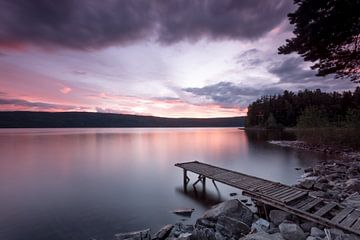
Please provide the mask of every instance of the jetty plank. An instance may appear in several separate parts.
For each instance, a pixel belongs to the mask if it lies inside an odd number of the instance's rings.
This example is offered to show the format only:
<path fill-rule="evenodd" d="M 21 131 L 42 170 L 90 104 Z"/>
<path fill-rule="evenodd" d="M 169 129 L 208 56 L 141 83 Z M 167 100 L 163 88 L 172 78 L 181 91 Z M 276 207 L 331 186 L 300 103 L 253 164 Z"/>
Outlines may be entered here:
<path fill-rule="evenodd" d="M 184 169 L 184 173 L 187 171 L 199 174 L 201 177 L 210 179 L 242 190 L 243 194 L 265 204 L 282 210 L 298 216 L 304 219 L 318 223 L 328 227 L 334 227 L 360 235 L 360 212 L 353 209 L 334 202 L 327 202 L 319 198 L 313 197 L 308 195 L 308 191 L 264 179 L 246 174 L 218 167 L 204 163 L 196 162 L 189 162 L 185 163 L 178 163 L 174 165 Z M 325 205 L 313 213 L 308 211 L 315 207 L 320 203 Z M 333 216 L 332 215 L 338 208 L 340 208 L 340 212 Z M 327 216 L 326 218 L 322 216 Z"/>

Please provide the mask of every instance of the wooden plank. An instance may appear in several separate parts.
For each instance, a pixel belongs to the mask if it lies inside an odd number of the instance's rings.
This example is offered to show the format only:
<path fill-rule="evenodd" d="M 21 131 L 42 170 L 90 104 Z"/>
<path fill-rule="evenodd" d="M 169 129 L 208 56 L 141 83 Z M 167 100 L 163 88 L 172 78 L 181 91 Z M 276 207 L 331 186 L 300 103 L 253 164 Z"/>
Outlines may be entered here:
<path fill-rule="evenodd" d="M 283 186 L 278 186 L 280 187 L 269 189 L 262 192 L 265 194 L 273 193 L 287 189 L 287 187 Z"/>
<path fill-rule="evenodd" d="M 320 217 L 324 215 L 330 211 L 335 207 L 337 206 L 337 203 L 333 202 L 331 202 L 325 205 L 314 213 L 314 215 L 316 215 Z"/>
<path fill-rule="evenodd" d="M 296 192 L 297 193 L 300 191 L 295 189 L 294 189 L 290 189 L 293 190 L 286 193 L 284 193 L 278 196 L 277 197 L 281 199 L 284 199 L 292 195 Z"/>
<path fill-rule="evenodd" d="M 277 193 L 273 195 L 272 196 L 277 198 L 289 195 L 297 191 L 291 188 L 289 188 L 281 192 Z"/>
<path fill-rule="evenodd" d="M 358 219 L 351 227 L 351 228 L 356 230 L 360 230 L 360 219 Z"/>
<path fill-rule="evenodd" d="M 324 200 L 317 198 L 310 202 L 300 208 L 299 209 L 303 211 L 307 211 L 314 207 L 318 204 Z"/>
<path fill-rule="evenodd" d="M 293 195 L 289 196 L 286 197 L 281 199 L 281 201 L 283 201 L 285 203 L 289 203 L 297 199 L 307 196 L 309 194 L 306 192 L 298 191 L 298 193 Z"/>
<path fill-rule="evenodd" d="M 358 220 L 360 216 L 360 212 L 355 210 L 347 216 L 344 220 L 339 223 L 344 226 L 349 227 Z"/>
<path fill-rule="evenodd" d="M 291 207 L 295 208 L 299 208 L 303 206 L 314 199 L 315 198 L 310 197 L 305 199 L 304 200 L 299 202 L 293 206 Z"/>
<path fill-rule="evenodd" d="M 336 216 L 331 219 L 331 222 L 338 224 L 339 223 L 349 214 L 354 210 L 354 208 L 348 207 L 345 208 L 341 211 Z"/>

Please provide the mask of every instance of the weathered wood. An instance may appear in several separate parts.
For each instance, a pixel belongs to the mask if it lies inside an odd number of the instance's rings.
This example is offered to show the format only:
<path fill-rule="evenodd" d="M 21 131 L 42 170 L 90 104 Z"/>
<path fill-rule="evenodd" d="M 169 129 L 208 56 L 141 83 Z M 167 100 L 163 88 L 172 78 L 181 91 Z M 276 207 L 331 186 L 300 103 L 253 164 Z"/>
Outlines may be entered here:
<path fill-rule="evenodd" d="M 352 213 L 347 216 L 344 220 L 339 223 L 344 226 L 349 227 L 358 220 L 360 216 L 360 212 L 356 210 L 355 209 Z"/>
<path fill-rule="evenodd" d="M 274 182 L 234 171 L 213 166 L 208 164 L 196 162 L 191 162 L 176 164 L 176 166 L 184 169 L 184 183 L 186 182 L 185 177 L 186 170 L 199 174 L 205 187 L 205 179 L 209 177 L 213 182 L 217 181 L 231 186 L 243 190 L 243 194 L 255 199 L 259 202 L 288 212 L 296 215 L 304 219 L 318 223 L 328 227 L 335 227 L 360 235 L 360 212 L 354 210 L 353 208 L 345 207 L 339 204 L 332 202 L 324 202 L 325 205 L 318 209 L 315 213 L 311 213 L 310 210 L 319 204 L 324 201 L 318 198 L 309 196 L 307 191 L 285 185 L 280 183 Z M 336 216 L 331 216 L 334 211 L 331 211 L 337 206 L 339 206 L 341 210 Z M 322 217 L 327 215 L 329 218 Z"/>
<path fill-rule="evenodd" d="M 300 208 L 299 209 L 303 211 L 307 211 L 314 207 L 321 202 L 322 202 L 322 199 L 314 199 L 314 200 L 308 203 Z"/>
<path fill-rule="evenodd" d="M 314 215 L 320 216 L 320 217 L 324 215 L 330 211 L 335 207 L 338 205 L 338 204 L 334 202 L 331 202 L 325 205 L 314 213 Z"/>
<path fill-rule="evenodd" d="M 342 210 L 337 215 L 331 219 L 332 222 L 338 224 L 336 223 L 340 223 L 348 214 L 350 214 L 354 209 L 355 208 L 347 207 Z"/>

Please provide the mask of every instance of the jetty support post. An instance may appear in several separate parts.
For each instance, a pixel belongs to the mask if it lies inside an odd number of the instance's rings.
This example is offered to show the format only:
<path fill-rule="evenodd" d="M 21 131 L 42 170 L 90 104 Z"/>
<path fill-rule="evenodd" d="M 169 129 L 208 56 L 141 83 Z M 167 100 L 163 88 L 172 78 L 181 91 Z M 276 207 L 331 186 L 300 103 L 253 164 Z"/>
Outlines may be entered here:
<path fill-rule="evenodd" d="M 185 169 L 183 169 L 183 184 L 184 192 L 187 192 L 187 186 L 190 180 L 188 176 L 187 175 L 187 170 Z"/>

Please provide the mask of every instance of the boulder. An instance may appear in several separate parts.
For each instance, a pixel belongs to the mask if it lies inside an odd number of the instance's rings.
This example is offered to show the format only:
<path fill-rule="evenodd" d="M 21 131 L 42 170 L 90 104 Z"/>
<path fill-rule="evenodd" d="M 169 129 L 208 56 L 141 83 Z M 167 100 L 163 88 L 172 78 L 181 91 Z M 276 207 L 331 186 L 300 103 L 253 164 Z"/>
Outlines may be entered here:
<path fill-rule="evenodd" d="M 346 190 L 349 191 L 356 192 L 360 192 L 360 180 L 353 178 L 348 180 L 347 180 L 345 184 L 346 184 Z"/>
<path fill-rule="evenodd" d="M 284 211 L 280 210 L 271 210 L 269 214 L 269 217 L 271 221 L 272 222 L 276 225 L 278 225 L 283 222 L 283 221 L 291 216 L 290 214 Z"/>
<path fill-rule="evenodd" d="M 251 229 L 252 232 L 258 232 L 265 231 L 265 232 L 269 230 L 270 226 L 270 224 L 267 220 L 260 218 L 252 224 Z"/>
<path fill-rule="evenodd" d="M 170 233 L 174 226 L 175 225 L 169 224 L 167 225 L 166 225 L 160 229 L 157 233 L 155 233 L 152 237 L 153 240 L 163 240 L 168 237 Z"/>
<path fill-rule="evenodd" d="M 226 201 L 214 206 L 203 214 L 201 218 L 216 222 L 219 217 L 222 216 L 226 216 L 234 218 L 244 223 L 250 227 L 252 223 L 253 219 L 253 213 L 248 207 L 244 206 L 241 202 L 236 199 L 231 199 L 233 200 Z"/>
<path fill-rule="evenodd" d="M 219 216 L 218 220 L 215 228 L 217 233 L 218 232 L 222 235 L 230 239 L 232 238 L 237 239 L 249 233 L 250 232 L 250 228 L 248 225 L 236 218 L 225 216 Z"/>
<path fill-rule="evenodd" d="M 303 188 L 307 189 L 311 189 L 314 185 L 316 181 L 312 179 L 305 179 L 305 180 L 299 183 L 299 185 Z"/>
<path fill-rule="evenodd" d="M 312 227 L 310 233 L 310 235 L 314 237 L 321 238 L 325 237 L 325 232 L 322 230 L 316 227 Z"/>
<path fill-rule="evenodd" d="M 183 233 L 190 233 L 194 230 L 194 226 L 192 225 L 186 225 L 182 223 L 176 223 L 170 232 L 169 237 L 178 237 Z"/>
<path fill-rule="evenodd" d="M 312 227 L 316 227 L 317 225 L 316 223 L 312 222 L 303 222 L 305 223 L 301 223 L 300 226 L 304 231 L 305 232 L 310 232 Z"/>
<path fill-rule="evenodd" d="M 286 222 L 284 222 L 279 225 L 280 232 L 284 239 L 289 240 L 304 240 L 306 239 L 306 235 L 302 229 L 301 230 L 300 226 L 294 223 Z"/>
<path fill-rule="evenodd" d="M 215 237 L 215 231 L 213 229 L 205 228 L 196 228 L 192 233 L 191 237 L 190 238 L 195 240 L 216 240 L 224 238 L 220 235 L 217 237 Z"/>
<path fill-rule="evenodd" d="M 151 240 L 150 229 L 146 229 L 138 231 L 123 233 L 119 233 L 114 235 L 114 240 Z"/>
<path fill-rule="evenodd" d="M 360 192 L 360 180 L 359 180 L 355 178 L 350 178 L 352 179 L 347 180 L 345 184 L 346 184 L 346 190 L 356 192 Z"/>

